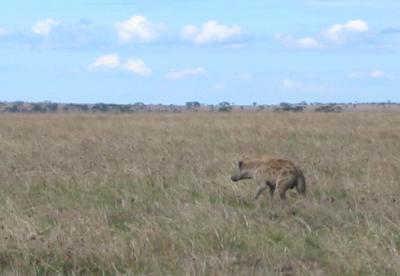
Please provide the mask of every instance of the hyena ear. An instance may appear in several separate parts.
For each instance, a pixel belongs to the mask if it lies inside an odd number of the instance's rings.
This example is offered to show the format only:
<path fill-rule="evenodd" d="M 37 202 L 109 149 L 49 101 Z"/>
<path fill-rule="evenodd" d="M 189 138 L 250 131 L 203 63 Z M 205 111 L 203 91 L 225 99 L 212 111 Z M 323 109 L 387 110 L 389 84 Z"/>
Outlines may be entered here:
<path fill-rule="evenodd" d="M 239 160 L 241 161 L 238 161 L 238 165 L 239 169 L 241 169 L 243 165 L 243 161 Z"/>

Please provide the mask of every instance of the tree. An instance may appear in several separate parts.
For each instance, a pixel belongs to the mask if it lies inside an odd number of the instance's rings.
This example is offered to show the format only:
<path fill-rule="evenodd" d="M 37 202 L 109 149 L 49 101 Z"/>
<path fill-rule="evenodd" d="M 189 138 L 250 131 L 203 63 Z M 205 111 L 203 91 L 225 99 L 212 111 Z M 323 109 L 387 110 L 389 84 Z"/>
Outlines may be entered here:
<path fill-rule="evenodd" d="M 56 112 L 58 109 L 58 104 L 56 103 L 51 103 L 49 102 L 45 104 L 46 111 L 52 112 Z"/>
<path fill-rule="evenodd" d="M 340 106 L 338 106 L 334 104 L 331 104 L 327 105 L 321 106 L 315 109 L 315 112 L 341 112 L 343 108 Z"/>
<path fill-rule="evenodd" d="M 189 102 L 185 102 L 187 103 L 185 104 L 187 109 L 190 110 L 195 109 L 196 111 L 199 107 L 200 109 L 201 104 L 197 101 L 193 101 Z"/>
<path fill-rule="evenodd" d="M 292 105 L 288 103 L 283 102 L 281 103 L 280 103 L 279 107 L 277 107 L 273 110 L 276 111 L 287 111 L 298 112 L 302 112 L 304 110 L 304 106 L 300 105 Z"/>
<path fill-rule="evenodd" d="M 5 112 L 9 112 L 14 113 L 19 112 L 19 108 L 18 104 L 14 104 L 10 106 L 7 106 L 5 110 L 7 111 Z"/>
<path fill-rule="evenodd" d="M 80 105 L 80 107 L 81 111 L 86 112 L 90 111 L 89 110 L 89 106 L 87 104 L 84 104 Z"/>
<path fill-rule="evenodd" d="M 102 103 L 98 103 L 96 104 L 92 107 L 93 112 L 94 111 L 105 112 L 107 112 L 109 108 L 106 104 Z"/>
<path fill-rule="evenodd" d="M 35 112 L 39 113 L 44 112 L 47 110 L 39 103 L 33 103 L 32 105 L 32 109 L 31 107 L 32 112 Z"/>
<path fill-rule="evenodd" d="M 233 106 L 228 102 L 224 101 L 224 102 L 219 103 L 219 106 L 218 111 L 223 112 L 230 112 L 233 108 Z"/>

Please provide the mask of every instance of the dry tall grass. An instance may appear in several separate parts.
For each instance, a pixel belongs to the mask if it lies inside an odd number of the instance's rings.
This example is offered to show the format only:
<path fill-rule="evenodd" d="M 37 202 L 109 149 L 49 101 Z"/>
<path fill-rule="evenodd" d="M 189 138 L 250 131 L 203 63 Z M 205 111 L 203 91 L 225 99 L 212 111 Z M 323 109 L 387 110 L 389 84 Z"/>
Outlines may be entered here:
<path fill-rule="evenodd" d="M 87 274 L 168 275 L 395 275 L 400 272 L 400 113 L 310 114 L 235 113 L 231 114 L 179 114 L 91 115 L 0 115 L 0 265 L 2 274 L 71 275 Z M 256 185 L 250 181 L 234 184 L 230 180 L 234 160 L 243 155 L 256 155 L 260 153 L 276 154 L 295 160 L 305 172 L 308 184 L 308 197 L 304 199 L 289 195 L 288 203 L 262 196 L 256 203 L 251 199 Z"/>

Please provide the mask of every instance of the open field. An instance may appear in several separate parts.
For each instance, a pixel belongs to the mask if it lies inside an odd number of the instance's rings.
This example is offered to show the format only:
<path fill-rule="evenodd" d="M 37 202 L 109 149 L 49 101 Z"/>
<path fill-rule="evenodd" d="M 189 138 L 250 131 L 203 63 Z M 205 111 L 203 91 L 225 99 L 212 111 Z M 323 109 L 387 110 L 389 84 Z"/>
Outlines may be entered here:
<path fill-rule="evenodd" d="M 346 113 L 334 114 L 306 113 L 300 114 L 244 113 L 208 113 L 108 115 L 0 115 L 0 260 L 1 274 L 71 275 L 90 274 L 119 275 L 373 275 L 399 275 L 400 269 L 400 113 Z M 287 203 L 263 195 L 256 203 L 252 199 L 256 185 L 251 181 L 236 183 L 230 181 L 235 159 L 245 155 L 256 155 L 260 153 L 276 154 L 295 160 L 305 172 L 309 192 L 305 199 L 290 194 Z"/>

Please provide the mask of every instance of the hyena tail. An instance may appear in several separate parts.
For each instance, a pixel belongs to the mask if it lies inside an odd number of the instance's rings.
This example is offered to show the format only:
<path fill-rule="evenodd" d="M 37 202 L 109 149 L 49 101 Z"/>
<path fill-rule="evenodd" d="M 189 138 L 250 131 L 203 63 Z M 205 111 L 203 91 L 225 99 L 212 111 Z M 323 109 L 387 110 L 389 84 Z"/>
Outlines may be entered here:
<path fill-rule="evenodd" d="M 298 172 L 298 176 L 297 180 L 296 187 L 297 192 L 303 195 L 307 194 L 306 193 L 306 183 L 304 175 L 300 169 Z"/>

